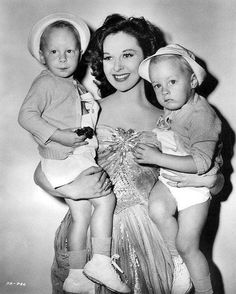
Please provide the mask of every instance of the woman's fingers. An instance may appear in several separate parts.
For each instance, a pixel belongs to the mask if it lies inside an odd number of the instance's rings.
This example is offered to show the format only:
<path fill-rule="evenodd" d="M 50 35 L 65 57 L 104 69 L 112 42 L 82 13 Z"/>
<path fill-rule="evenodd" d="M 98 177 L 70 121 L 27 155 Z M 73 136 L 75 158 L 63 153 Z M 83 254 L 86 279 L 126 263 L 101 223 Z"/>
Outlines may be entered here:
<path fill-rule="evenodd" d="M 174 181 L 170 181 L 166 183 L 169 184 L 167 185 L 174 187 L 180 188 L 181 187 L 185 187 L 185 185 L 183 185 L 183 183 L 177 181 L 173 182 Z"/>
<path fill-rule="evenodd" d="M 97 197 L 101 197 L 106 196 L 111 193 L 112 189 L 112 184 L 105 171 L 100 167 L 90 167 L 90 168 L 83 172 L 84 174 L 89 176 L 90 175 L 93 177 L 91 178 L 94 182 L 93 181 L 94 187 L 94 193 L 96 196 Z"/>
<path fill-rule="evenodd" d="M 181 176 L 176 173 L 172 172 L 173 175 L 163 173 L 162 176 L 166 179 L 170 181 L 167 182 L 170 186 L 174 187 L 178 187 L 178 188 L 186 186 L 183 182 L 183 180 Z"/>
<path fill-rule="evenodd" d="M 99 174 L 99 176 L 102 170 L 103 172 L 103 169 L 101 167 L 97 166 L 93 166 L 88 168 L 82 172 L 80 173 L 86 176 L 86 175 L 89 176 L 87 175 Z"/>
<path fill-rule="evenodd" d="M 112 183 L 110 179 L 108 177 L 104 182 L 103 187 L 102 185 L 102 189 L 107 190 L 105 191 L 112 189 Z"/>
<path fill-rule="evenodd" d="M 181 175 L 179 175 L 176 173 L 172 172 L 173 175 L 167 174 L 165 173 L 161 174 L 163 177 L 169 180 L 174 182 L 179 181 L 181 181 L 182 180 L 180 176 Z"/>
<path fill-rule="evenodd" d="M 103 191 L 105 190 L 106 191 L 111 189 L 112 185 L 112 184 L 105 171 L 103 171 L 102 170 L 101 175 L 99 179 L 99 182 L 98 182 L 100 186 L 100 190 Z"/>

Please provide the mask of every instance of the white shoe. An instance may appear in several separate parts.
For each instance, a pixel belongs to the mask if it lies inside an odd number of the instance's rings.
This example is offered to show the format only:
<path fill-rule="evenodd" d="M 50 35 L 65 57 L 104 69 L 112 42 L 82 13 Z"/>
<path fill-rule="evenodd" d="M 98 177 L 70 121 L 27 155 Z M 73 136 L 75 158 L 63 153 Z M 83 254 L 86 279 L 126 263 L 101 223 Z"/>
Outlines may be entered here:
<path fill-rule="evenodd" d="M 111 291 L 119 293 L 130 293 L 131 291 L 129 287 L 123 282 L 122 281 L 119 275 L 116 271 L 115 268 L 119 270 L 122 274 L 123 272 L 115 262 L 114 260 L 120 257 L 117 255 L 115 255 L 111 258 L 107 256 L 98 254 L 94 254 L 92 259 L 85 265 L 84 269 L 84 273 L 88 278 L 97 283 L 103 285 L 109 289 Z"/>
<path fill-rule="evenodd" d="M 85 294 L 95 294 L 95 284 L 90 280 L 83 274 L 83 269 L 71 269 L 69 270 L 69 274 L 68 276 L 64 282 L 63 286 L 63 290 L 68 293 Z"/>
<path fill-rule="evenodd" d="M 192 287 L 192 285 L 189 272 L 187 268 L 180 255 L 173 257 L 174 270 L 172 287 L 171 294 L 184 294 L 189 293 Z"/>

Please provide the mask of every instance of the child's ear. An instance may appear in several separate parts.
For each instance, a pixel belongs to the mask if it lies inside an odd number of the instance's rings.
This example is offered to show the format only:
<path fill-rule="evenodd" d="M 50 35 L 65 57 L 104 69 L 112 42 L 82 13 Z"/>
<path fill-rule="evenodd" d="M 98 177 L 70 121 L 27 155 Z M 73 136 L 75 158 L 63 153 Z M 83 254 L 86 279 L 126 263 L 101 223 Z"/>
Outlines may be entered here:
<path fill-rule="evenodd" d="M 42 51 L 40 49 L 39 51 L 40 61 L 42 64 L 46 64 L 46 62 Z"/>
<path fill-rule="evenodd" d="M 198 86 L 198 81 L 196 75 L 193 73 L 191 76 L 191 88 L 194 89 Z"/>

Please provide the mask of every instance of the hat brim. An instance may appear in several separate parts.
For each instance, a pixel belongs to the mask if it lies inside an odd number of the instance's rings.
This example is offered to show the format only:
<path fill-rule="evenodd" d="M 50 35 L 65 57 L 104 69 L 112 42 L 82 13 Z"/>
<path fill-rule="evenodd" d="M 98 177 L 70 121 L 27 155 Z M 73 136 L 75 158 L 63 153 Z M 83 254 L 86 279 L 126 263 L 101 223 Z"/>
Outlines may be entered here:
<path fill-rule="evenodd" d="M 156 56 L 167 55 L 178 55 L 183 57 L 189 64 L 196 76 L 198 81 L 199 86 L 203 81 L 206 75 L 206 73 L 205 69 L 200 66 L 196 61 L 180 50 L 173 48 L 167 46 L 167 47 L 160 48 L 156 53 L 148 57 L 142 61 L 139 67 L 139 72 L 138 70 L 140 77 L 141 77 L 151 83 L 149 72 L 149 68 L 151 59 Z"/>
<path fill-rule="evenodd" d="M 35 24 L 30 32 L 28 39 L 28 49 L 32 56 L 34 57 L 40 62 L 39 48 L 40 44 L 40 39 L 46 27 L 55 22 L 60 20 L 69 22 L 72 26 L 73 25 L 78 32 L 79 33 L 82 53 L 83 54 L 87 48 L 90 38 L 90 33 L 89 29 L 87 25 L 82 18 L 74 16 L 74 15 L 66 13 L 54 13 L 56 14 L 52 14 L 45 17 Z"/>

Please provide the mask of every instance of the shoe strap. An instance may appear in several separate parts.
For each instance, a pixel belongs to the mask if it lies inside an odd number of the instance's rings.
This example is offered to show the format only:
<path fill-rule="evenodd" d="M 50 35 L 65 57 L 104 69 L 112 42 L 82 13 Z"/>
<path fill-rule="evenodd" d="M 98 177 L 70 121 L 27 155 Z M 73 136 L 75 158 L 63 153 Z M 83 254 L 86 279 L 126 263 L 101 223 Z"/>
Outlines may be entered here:
<path fill-rule="evenodd" d="M 123 274 L 124 274 L 123 270 L 119 267 L 115 261 L 119 259 L 121 257 L 117 254 L 114 254 L 111 258 L 111 263 L 117 270 Z"/>

